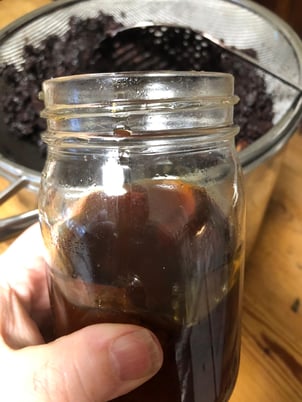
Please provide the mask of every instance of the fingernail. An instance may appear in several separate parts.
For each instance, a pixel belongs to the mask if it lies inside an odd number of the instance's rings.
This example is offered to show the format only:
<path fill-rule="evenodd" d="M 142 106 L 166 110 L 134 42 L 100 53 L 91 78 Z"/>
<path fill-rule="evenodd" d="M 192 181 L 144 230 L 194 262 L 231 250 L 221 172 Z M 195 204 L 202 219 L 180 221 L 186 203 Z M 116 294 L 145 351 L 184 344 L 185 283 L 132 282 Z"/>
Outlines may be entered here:
<path fill-rule="evenodd" d="M 162 363 L 162 351 L 158 341 L 156 339 L 147 329 L 140 329 L 124 335 L 116 339 L 111 345 L 110 352 L 112 359 L 113 365 L 119 376 L 122 381 L 128 381 L 140 379 L 146 377 L 150 377 L 158 371 Z"/>

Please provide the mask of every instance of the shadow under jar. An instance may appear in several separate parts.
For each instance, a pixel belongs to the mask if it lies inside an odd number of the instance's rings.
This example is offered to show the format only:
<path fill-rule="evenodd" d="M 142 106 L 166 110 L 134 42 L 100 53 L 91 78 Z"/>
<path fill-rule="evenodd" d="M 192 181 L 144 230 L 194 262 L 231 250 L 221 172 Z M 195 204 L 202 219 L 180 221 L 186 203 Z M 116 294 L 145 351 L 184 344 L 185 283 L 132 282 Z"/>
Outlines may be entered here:
<path fill-rule="evenodd" d="M 240 170 L 234 145 L 234 137 L 238 130 L 233 124 L 233 107 L 238 99 L 233 93 L 233 78 L 230 74 L 186 72 L 95 74 L 51 79 L 43 83 L 44 112 L 49 127 L 43 138 L 48 145 L 48 156 L 42 176 L 39 199 L 40 219 L 49 269 L 49 284 L 53 315 L 54 337 L 62 336 L 94 323 L 130 323 L 147 327 L 155 333 L 164 349 L 164 363 L 158 374 L 140 388 L 115 400 L 138 402 L 225 402 L 232 392 L 238 371 L 240 347 L 240 317 L 244 250 L 245 210 Z"/>

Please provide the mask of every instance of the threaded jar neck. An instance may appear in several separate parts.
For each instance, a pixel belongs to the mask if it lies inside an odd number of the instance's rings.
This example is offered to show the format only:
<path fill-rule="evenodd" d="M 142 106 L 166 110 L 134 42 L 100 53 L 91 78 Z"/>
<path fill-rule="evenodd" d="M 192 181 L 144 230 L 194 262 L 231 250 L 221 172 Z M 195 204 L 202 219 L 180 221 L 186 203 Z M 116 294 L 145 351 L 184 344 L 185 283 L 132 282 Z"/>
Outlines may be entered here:
<path fill-rule="evenodd" d="M 44 82 L 41 97 L 46 105 L 41 115 L 47 119 L 48 127 L 48 132 L 44 137 L 45 142 L 51 142 L 57 134 L 64 133 L 73 137 L 80 135 L 110 137 L 129 137 L 164 136 L 181 132 L 184 136 L 188 130 L 201 133 L 212 129 L 231 127 L 233 123 L 233 107 L 238 101 L 238 97 L 234 95 L 234 80 L 232 75 L 223 73 L 195 72 L 168 72 L 143 72 L 96 74 L 82 75 L 50 79 Z"/>

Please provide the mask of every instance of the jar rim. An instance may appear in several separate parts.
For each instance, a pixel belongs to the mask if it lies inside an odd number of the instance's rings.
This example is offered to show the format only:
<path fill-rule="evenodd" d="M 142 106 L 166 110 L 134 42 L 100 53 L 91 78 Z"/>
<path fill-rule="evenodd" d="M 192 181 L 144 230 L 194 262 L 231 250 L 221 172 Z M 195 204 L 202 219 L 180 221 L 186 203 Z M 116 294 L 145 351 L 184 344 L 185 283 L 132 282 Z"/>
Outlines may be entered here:
<path fill-rule="evenodd" d="M 165 101 L 177 99 L 188 100 L 207 98 L 228 98 L 228 103 L 234 105 L 239 100 L 234 94 L 234 78 L 232 74 L 220 72 L 198 71 L 179 71 L 164 70 L 160 71 L 138 71 L 107 73 L 82 74 L 78 75 L 58 77 L 52 78 L 43 82 L 43 91 L 39 97 L 44 101 L 46 109 L 54 107 L 58 109 L 62 106 L 105 104 L 107 102 L 122 102 L 126 101 L 135 102 Z"/>
<path fill-rule="evenodd" d="M 44 81 L 45 82 L 59 82 L 73 80 L 79 80 L 83 78 L 90 79 L 94 79 L 98 77 L 146 77 L 173 77 L 177 76 L 190 77 L 190 76 L 194 77 L 216 77 L 234 77 L 230 73 L 214 71 L 200 71 L 192 70 L 188 71 L 184 70 L 158 70 L 156 71 L 152 70 L 148 71 L 130 71 L 112 72 L 96 73 L 78 74 L 66 76 L 53 77 Z"/>

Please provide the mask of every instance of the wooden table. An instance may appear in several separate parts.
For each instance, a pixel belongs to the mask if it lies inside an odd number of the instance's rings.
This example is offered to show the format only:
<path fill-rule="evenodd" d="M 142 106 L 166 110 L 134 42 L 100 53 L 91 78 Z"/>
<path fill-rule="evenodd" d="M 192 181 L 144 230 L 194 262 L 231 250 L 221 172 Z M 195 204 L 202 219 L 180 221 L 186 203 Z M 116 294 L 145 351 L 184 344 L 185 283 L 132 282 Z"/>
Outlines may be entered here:
<path fill-rule="evenodd" d="M 239 375 L 236 387 L 230 402 L 302 402 L 302 304 L 302 264 L 302 136 L 297 134 L 291 140 L 287 149 L 280 175 L 267 211 L 260 235 L 246 266 L 242 335 L 242 354 Z M 1 0 L 0 5 L 0 26 L 37 7 L 47 3 L 47 0 Z M 0 218 L 27 209 L 28 199 L 21 194 L 0 207 Z M 0 252 L 5 250 L 10 242 L 0 243 Z M 4 181 L 0 179 L 0 190 L 5 187 Z"/>

